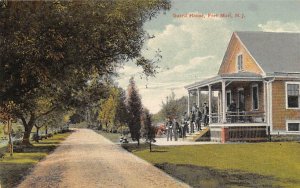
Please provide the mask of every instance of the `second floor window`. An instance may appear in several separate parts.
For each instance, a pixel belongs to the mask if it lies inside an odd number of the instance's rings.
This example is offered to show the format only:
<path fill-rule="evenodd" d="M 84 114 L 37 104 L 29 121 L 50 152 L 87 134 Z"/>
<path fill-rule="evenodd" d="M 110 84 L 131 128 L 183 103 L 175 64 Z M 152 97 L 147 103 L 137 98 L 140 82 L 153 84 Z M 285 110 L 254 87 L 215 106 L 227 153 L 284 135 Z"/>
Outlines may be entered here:
<path fill-rule="evenodd" d="M 241 71 L 243 71 L 244 68 L 243 65 L 244 67 L 243 62 L 243 55 L 241 54 L 242 55 L 238 55 L 237 60 L 237 66 L 238 72 Z"/>

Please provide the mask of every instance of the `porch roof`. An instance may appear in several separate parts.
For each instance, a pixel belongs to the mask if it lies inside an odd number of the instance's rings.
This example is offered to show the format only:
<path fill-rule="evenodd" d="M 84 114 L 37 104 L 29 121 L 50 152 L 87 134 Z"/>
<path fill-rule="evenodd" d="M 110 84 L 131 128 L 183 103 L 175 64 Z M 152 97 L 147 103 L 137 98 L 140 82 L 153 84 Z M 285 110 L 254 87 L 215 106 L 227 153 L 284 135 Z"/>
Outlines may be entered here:
<path fill-rule="evenodd" d="M 214 83 L 219 83 L 223 81 L 263 81 L 263 79 L 262 75 L 250 72 L 236 72 L 238 73 L 224 74 L 218 75 L 210 78 L 193 83 L 186 86 L 184 87 L 188 90 L 191 90 L 203 87 L 207 87 L 209 85 L 216 84 Z"/>

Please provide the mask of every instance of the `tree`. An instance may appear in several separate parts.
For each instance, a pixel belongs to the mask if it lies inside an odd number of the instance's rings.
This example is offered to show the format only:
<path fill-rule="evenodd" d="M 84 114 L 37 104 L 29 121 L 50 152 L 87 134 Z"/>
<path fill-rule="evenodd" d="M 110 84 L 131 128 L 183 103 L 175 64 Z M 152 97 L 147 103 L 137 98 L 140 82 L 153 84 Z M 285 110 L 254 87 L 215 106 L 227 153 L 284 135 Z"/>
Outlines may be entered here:
<path fill-rule="evenodd" d="M 152 142 L 155 137 L 155 128 L 152 124 L 152 118 L 151 114 L 150 114 L 148 109 L 144 109 L 143 112 L 141 119 L 142 129 L 143 135 L 149 143 L 149 148 L 151 153 L 152 151 Z"/>
<path fill-rule="evenodd" d="M 112 132 L 114 128 L 116 120 L 116 116 L 118 101 L 118 90 L 115 88 L 111 88 L 109 97 L 105 100 L 103 102 L 101 106 L 101 111 L 100 109 L 99 118 L 100 120 L 105 126 L 106 131 L 110 130 L 110 132 Z"/>
<path fill-rule="evenodd" d="M 105 126 L 106 131 L 110 130 L 111 132 L 119 127 L 123 126 L 128 123 L 127 122 L 127 110 L 125 102 L 126 97 L 125 94 L 124 90 L 121 88 L 115 87 L 111 87 L 109 96 L 107 99 L 103 100 L 100 106 L 99 119 Z"/>
<path fill-rule="evenodd" d="M 128 113 L 126 105 L 126 91 L 124 89 L 120 88 L 118 88 L 118 101 L 116 113 L 116 122 L 118 122 L 120 127 L 128 126 Z M 123 135 L 123 132 L 122 133 Z"/>
<path fill-rule="evenodd" d="M 161 11 L 169 9 L 170 5 L 169 0 L 143 0 L 137 1 L 133 0 L 125 1 L 120 0 L 112 1 L 101 1 L 93 0 L 91 1 L 31 1 L 27 2 L 9 1 L 0 12 L 0 76 L 0 106 L 4 106 L 8 101 L 14 101 L 16 107 L 12 112 L 15 117 L 21 119 L 25 130 L 22 144 L 29 144 L 29 137 L 36 120 L 40 117 L 49 113 L 57 108 L 72 106 L 76 105 L 77 98 L 87 86 L 88 81 L 96 77 L 99 80 L 104 80 L 111 75 L 115 74 L 116 67 L 122 66 L 126 61 L 135 60 L 137 65 L 143 67 L 145 75 L 150 76 L 155 73 L 155 61 L 147 60 L 141 56 L 141 49 L 148 36 L 142 25 Z M 49 108 L 40 111 L 38 101 L 41 96 L 46 98 L 51 97 Z"/>
<path fill-rule="evenodd" d="M 131 77 L 129 81 L 129 85 L 127 89 L 127 99 L 128 119 L 128 123 L 131 136 L 133 140 L 137 140 L 139 147 L 141 134 L 140 132 L 141 128 L 141 123 L 142 107 L 141 98 L 136 87 L 135 82 L 133 77 Z"/>
<path fill-rule="evenodd" d="M 173 91 L 167 98 L 166 102 L 163 101 L 161 110 L 157 113 L 153 115 L 153 121 L 156 123 L 162 122 L 163 121 L 168 117 L 174 118 L 175 117 L 179 118 L 184 114 L 182 113 L 187 112 L 187 108 L 188 100 L 187 96 L 184 96 L 178 99 L 175 98 L 175 94 Z M 213 96 L 212 97 L 212 112 L 217 112 L 217 97 Z M 202 102 L 208 101 L 208 95 L 206 94 L 201 93 L 199 97 Z M 197 103 L 197 101 L 196 96 L 190 98 L 190 104 Z M 202 106 L 200 104 L 200 110 L 202 110 Z"/>
<path fill-rule="evenodd" d="M 163 101 L 162 108 L 162 113 L 164 116 L 165 117 L 170 117 L 172 119 L 178 117 L 180 117 L 182 108 L 182 104 L 179 103 L 179 100 L 176 100 L 175 97 L 175 93 L 173 92 L 167 98 L 167 100 L 165 104 Z"/>
<path fill-rule="evenodd" d="M 58 110 L 53 111 L 50 113 L 37 119 L 34 126 L 36 127 L 36 131 L 37 137 L 39 134 L 39 128 L 40 130 L 43 126 L 45 129 L 45 133 L 47 136 L 49 128 L 50 129 L 55 129 L 55 130 L 60 128 L 61 129 L 64 125 L 68 123 L 68 120 L 65 119 L 65 115 L 68 113 L 65 111 L 60 109 L 56 109 Z"/>

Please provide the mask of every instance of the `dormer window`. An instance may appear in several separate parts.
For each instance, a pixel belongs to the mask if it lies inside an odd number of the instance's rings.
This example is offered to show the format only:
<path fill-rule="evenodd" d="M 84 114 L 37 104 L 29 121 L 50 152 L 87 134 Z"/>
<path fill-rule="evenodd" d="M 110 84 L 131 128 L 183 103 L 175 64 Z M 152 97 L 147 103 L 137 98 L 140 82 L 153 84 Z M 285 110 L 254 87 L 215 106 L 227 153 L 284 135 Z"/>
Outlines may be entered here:
<path fill-rule="evenodd" d="M 243 71 L 244 67 L 243 62 L 243 55 L 241 54 L 237 56 L 237 68 L 238 72 Z"/>

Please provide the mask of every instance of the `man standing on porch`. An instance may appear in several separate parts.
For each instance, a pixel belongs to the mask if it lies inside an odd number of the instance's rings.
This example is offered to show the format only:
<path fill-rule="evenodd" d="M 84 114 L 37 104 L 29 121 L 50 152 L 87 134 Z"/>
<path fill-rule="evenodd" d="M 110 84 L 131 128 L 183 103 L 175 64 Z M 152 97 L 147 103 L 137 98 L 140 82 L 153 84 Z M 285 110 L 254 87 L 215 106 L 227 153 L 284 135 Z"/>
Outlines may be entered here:
<path fill-rule="evenodd" d="M 232 100 L 229 106 L 229 111 L 231 119 L 230 117 L 231 121 L 231 123 L 235 123 L 237 121 L 237 117 L 238 113 L 237 115 L 237 109 L 236 104 L 234 100 Z"/>
<path fill-rule="evenodd" d="M 203 111 L 204 117 L 203 121 L 205 127 L 206 126 L 209 124 L 209 108 L 206 102 L 205 102 L 203 106 Z"/>

